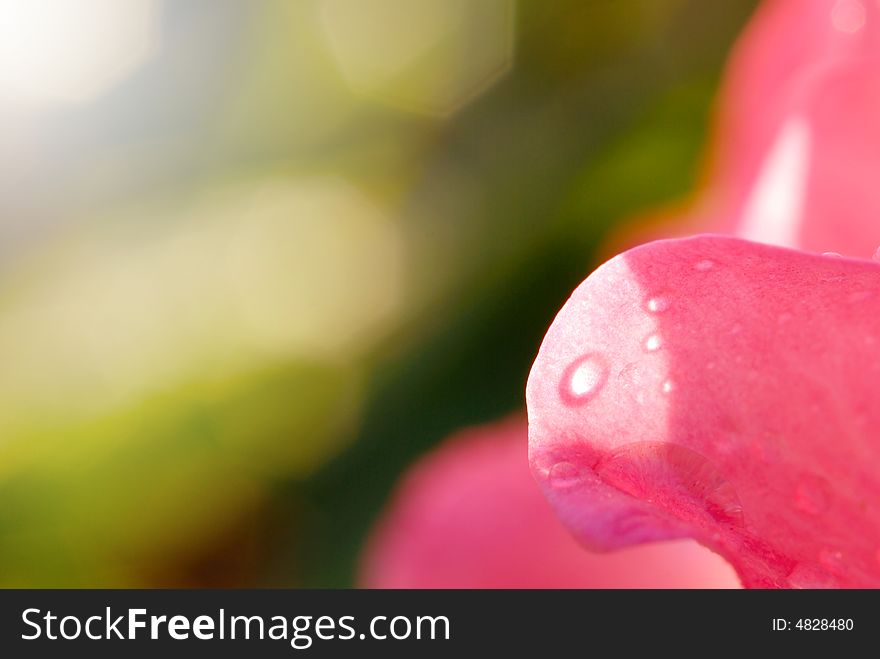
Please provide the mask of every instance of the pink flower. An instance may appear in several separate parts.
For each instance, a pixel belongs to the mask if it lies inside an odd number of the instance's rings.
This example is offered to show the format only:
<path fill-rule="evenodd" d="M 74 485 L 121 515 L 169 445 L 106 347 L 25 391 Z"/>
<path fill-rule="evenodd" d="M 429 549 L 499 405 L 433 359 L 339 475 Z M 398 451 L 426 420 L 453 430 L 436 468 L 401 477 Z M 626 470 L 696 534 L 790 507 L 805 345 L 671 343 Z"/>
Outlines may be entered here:
<path fill-rule="evenodd" d="M 718 236 L 654 242 L 631 250 L 600 267 L 573 294 L 550 327 L 530 375 L 527 389 L 531 468 L 558 515 L 586 546 L 604 550 L 657 540 L 691 537 L 727 558 L 747 587 L 880 587 L 880 419 L 880 263 L 805 253 Z"/>
<path fill-rule="evenodd" d="M 764 0 L 739 40 L 730 58 L 720 96 L 707 184 L 685 217 L 679 213 L 649 227 L 627 231 L 611 240 L 612 245 L 630 246 L 646 240 L 707 231 L 730 233 L 755 241 L 819 252 L 836 252 L 851 256 L 868 257 L 880 243 L 880 196 L 876 180 L 880 167 L 880 17 L 879 3 L 864 0 Z"/>
<path fill-rule="evenodd" d="M 634 553 L 633 545 L 690 537 L 726 558 L 747 587 L 880 587 L 880 419 L 880 263 L 807 253 L 832 251 L 866 258 L 880 242 L 880 6 L 861 0 L 768 0 L 758 11 L 731 58 L 723 91 L 710 183 L 688 217 L 692 227 L 733 233 L 750 240 L 806 250 L 799 252 L 716 235 L 657 242 L 630 250 L 599 268 L 574 292 L 547 333 L 527 383 L 531 469 L 556 514 L 584 546 L 596 550 L 626 549 L 627 553 L 598 555 L 575 548 L 533 498 L 532 485 L 520 476 L 516 422 L 454 440 L 410 474 L 372 544 L 364 573 L 368 586 L 572 586 L 673 585 L 655 578 L 674 573 L 676 586 L 729 584 L 718 564 L 689 563 L 694 545 L 648 545 Z"/>
<path fill-rule="evenodd" d="M 370 540 L 362 570 L 361 584 L 368 587 L 403 588 L 433 587 L 504 588 L 738 587 L 738 580 L 723 560 L 691 542 L 662 543 L 605 554 L 585 552 L 559 523 L 528 472 L 526 419 L 517 416 L 495 424 L 460 432 L 412 469 L 398 488 L 391 506 Z"/>
<path fill-rule="evenodd" d="M 606 549 L 662 539 L 691 537 L 726 557 L 748 587 L 880 587 L 880 515 L 873 504 L 880 498 L 880 366 L 875 356 L 880 342 L 880 263 L 789 251 L 730 238 L 704 237 L 647 244 L 627 252 L 599 268 L 570 298 L 548 331 L 528 381 L 531 466 L 557 513 L 587 546 Z M 732 56 L 722 97 L 716 162 L 709 186 L 695 212 L 697 223 L 764 243 L 867 257 L 880 241 L 880 122 L 880 8 L 862 0 L 769 0 L 759 10 Z"/>
<path fill-rule="evenodd" d="M 713 175 L 703 204 L 698 208 L 698 226 L 739 234 L 743 238 L 819 252 L 832 251 L 853 256 L 869 256 L 880 242 L 880 198 L 875 180 L 880 169 L 880 22 L 880 5 L 864 0 L 770 0 L 761 5 L 737 45 L 730 60 L 721 97 Z"/>

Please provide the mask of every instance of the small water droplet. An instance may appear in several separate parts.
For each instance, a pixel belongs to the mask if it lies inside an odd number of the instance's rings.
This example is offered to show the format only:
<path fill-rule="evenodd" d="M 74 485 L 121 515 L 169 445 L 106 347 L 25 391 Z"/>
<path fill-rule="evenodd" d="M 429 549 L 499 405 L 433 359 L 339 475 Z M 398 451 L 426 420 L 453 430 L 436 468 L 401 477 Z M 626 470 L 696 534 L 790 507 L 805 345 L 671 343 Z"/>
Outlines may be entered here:
<path fill-rule="evenodd" d="M 795 504 L 802 511 L 812 515 L 819 515 L 825 512 L 829 504 L 829 499 L 828 488 L 823 478 L 812 476 L 808 476 L 799 482 L 795 491 Z"/>
<path fill-rule="evenodd" d="M 695 264 L 694 269 L 701 272 L 705 272 L 711 270 L 714 266 L 714 262 L 708 259 L 704 259 L 699 261 Z"/>
<path fill-rule="evenodd" d="M 661 337 L 657 334 L 650 334 L 646 339 L 644 343 L 645 350 L 652 352 L 659 350 L 662 346 L 662 341 Z"/>
<path fill-rule="evenodd" d="M 708 514 L 719 523 L 735 526 L 744 526 L 744 518 L 742 506 L 733 485 L 721 476 L 714 464 L 703 455 L 679 445 L 659 442 L 637 442 L 622 446 L 611 453 L 597 465 L 596 472 L 603 481 L 630 495 L 642 500 L 651 499 L 659 507 L 685 520 L 696 522 Z"/>
<path fill-rule="evenodd" d="M 570 405 L 581 405 L 593 398 L 601 389 L 607 379 L 608 369 L 606 361 L 598 354 L 592 353 L 583 356 L 571 363 L 564 373 L 560 385 L 560 394 L 564 402 Z"/>
<path fill-rule="evenodd" d="M 646 305 L 647 310 L 653 313 L 661 313 L 667 310 L 670 306 L 670 302 L 669 297 L 662 295 L 650 298 L 647 302 Z"/>
<path fill-rule="evenodd" d="M 662 386 L 662 391 L 667 394 L 671 393 L 675 388 L 674 383 L 670 380 L 666 380 Z"/>
<path fill-rule="evenodd" d="M 788 576 L 788 585 L 794 589 L 831 589 L 839 587 L 837 580 L 825 570 L 819 566 L 805 563 L 798 563 Z"/>
<path fill-rule="evenodd" d="M 552 489 L 561 490 L 569 489 L 576 486 L 581 483 L 581 479 L 580 470 L 572 463 L 563 461 L 553 465 L 549 471 L 548 478 Z"/>
<path fill-rule="evenodd" d="M 866 11 L 864 6 L 860 0 L 838 0 L 831 12 L 830 18 L 834 29 L 840 32 L 851 34 L 856 33 L 864 27 L 866 19 Z"/>
<path fill-rule="evenodd" d="M 842 258 L 842 254 L 835 252 L 824 252 L 823 251 L 822 256 L 836 258 Z"/>

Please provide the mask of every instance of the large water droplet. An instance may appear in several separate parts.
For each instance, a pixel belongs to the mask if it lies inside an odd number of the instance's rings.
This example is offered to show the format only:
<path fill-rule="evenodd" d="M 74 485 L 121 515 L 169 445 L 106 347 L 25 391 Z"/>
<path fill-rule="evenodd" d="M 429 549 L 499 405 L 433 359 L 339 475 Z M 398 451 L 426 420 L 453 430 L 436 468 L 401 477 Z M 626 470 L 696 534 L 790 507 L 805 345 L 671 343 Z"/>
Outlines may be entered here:
<path fill-rule="evenodd" d="M 788 576 L 788 585 L 794 589 L 831 589 L 839 587 L 837 580 L 829 573 L 820 566 L 806 563 L 799 563 Z"/>
<path fill-rule="evenodd" d="M 822 478 L 814 476 L 808 476 L 801 480 L 798 484 L 795 491 L 795 505 L 802 511 L 812 515 L 819 515 L 825 512 L 829 504 L 829 500 L 828 487 Z"/>
<path fill-rule="evenodd" d="M 548 478 L 552 489 L 561 490 L 569 489 L 576 486 L 581 483 L 581 479 L 580 470 L 572 463 L 563 461 L 553 465 L 549 471 Z"/>
<path fill-rule="evenodd" d="M 705 272 L 711 270 L 714 266 L 714 262 L 708 259 L 704 259 L 699 261 L 695 264 L 694 269 L 701 272 Z"/>
<path fill-rule="evenodd" d="M 667 310 L 670 306 L 670 301 L 668 296 L 660 295 L 651 298 L 646 302 L 646 307 L 649 312 L 656 313 L 661 313 Z"/>
<path fill-rule="evenodd" d="M 705 520 L 706 514 L 723 525 L 744 526 L 744 518 L 742 506 L 733 485 L 722 476 L 715 465 L 703 455 L 682 446 L 659 442 L 638 442 L 625 445 L 612 452 L 597 465 L 596 472 L 606 483 L 643 501 L 652 500 L 655 505 L 679 518 L 689 521 Z"/>
<path fill-rule="evenodd" d="M 584 404 L 595 396 L 601 389 L 607 379 L 608 369 L 605 359 L 598 354 L 592 353 L 583 356 L 571 363 L 564 373 L 560 385 L 560 394 L 564 402 L 570 405 L 577 405 Z"/>
<path fill-rule="evenodd" d="M 662 346 L 662 341 L 661 337 L 657 334 L 651 334 L 645 339 L 644 346 L 646 351 L 653 352 L 659 350 Z"/>

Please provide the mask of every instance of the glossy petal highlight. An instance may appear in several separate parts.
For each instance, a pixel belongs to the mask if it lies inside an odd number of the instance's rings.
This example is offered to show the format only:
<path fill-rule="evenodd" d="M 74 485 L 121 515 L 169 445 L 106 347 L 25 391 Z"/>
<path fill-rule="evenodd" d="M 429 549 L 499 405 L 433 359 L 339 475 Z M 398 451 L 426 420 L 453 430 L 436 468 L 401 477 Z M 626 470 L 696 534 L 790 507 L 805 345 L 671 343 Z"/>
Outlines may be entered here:
<path fill-rule="evenodd" d="M 867 258 L 880 241 L 880 189 L 876 184 L 876 172 L 880 170 L 880 129 L 876 121 L 880 108 L 880 9 L 875 2 L 860 0 L 772 0 L 762 5 L 739 41 L 729 63 L 721 98 L 716 165 L 701 213 L 722 222 L 703 223 L 752 240 L 820 252 L 831 251 Z"/>

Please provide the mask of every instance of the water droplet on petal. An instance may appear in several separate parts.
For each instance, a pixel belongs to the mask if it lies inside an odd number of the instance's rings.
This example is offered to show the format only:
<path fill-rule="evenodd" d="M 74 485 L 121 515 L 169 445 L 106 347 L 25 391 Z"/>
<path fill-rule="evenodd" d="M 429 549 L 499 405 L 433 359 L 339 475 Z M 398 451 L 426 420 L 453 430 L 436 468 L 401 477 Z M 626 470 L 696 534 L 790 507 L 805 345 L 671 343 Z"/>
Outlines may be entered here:
<path fill-rule="evenodd" d="M 653 352 L 659 350 L 662 346 L 662 341 L 661 337 L 657 334 L 650 334 L 646 339 L 644 345 L 646 351 Z"/>
<path fill-rule="evenodd" d="M 821 254 L 823 255 L 821 256 L 836 258 L 842 258 L 842 254 L 835 252 L 825 252 Z"/>
<path fill-rule="evenodd" d="M 839 587 L 837 580 L 825 570 L 817 565 L 813 565 L 804 563 L 799 563 L 788 576 L 788 585 L 794 589 L 831 589 Z"/>
<path fill-rule="evenodd" d="M 560 462 L 553 465 L 549 471 L 548 477 L 550 484 L 553 489 L 560 490 L 569 489 L 578 485 L 581 481 L 580 470 L 573 464 L 569 462 Z"/>
<path fill-rule="evenodd" d="M 812 515 L 819 515 L 825 512 L 829 504 L 828 488 L 823 478 L 817 477 L 811 476 L 803 479 L 797 486 L 795 492 L 795 505 L 802 511 Z"/>
<path fill-rule="evenodd" d="M 560 385 L 560 394 L 564 402 L 570 405 L 581 405 L 593 398 L 601 389 L 607 379 L 608 369 L 606 361 L 599 354 L 591 353 L 576 360 L 568 367 L 563 375 Z"/>
<path fill-rule="evenodd" d="M 866 11 L 864 6 L 860 0 L 838 0 L 832 10 L 830 15 L 832 24 L 835 30 L 842 32 L 851 34 L 859 31 L 864 27 L 866 19 Z"/>
<path fill-rule="evenodd" d="M 671 380 L 667 380 L 663 383 L 662 387 L 662 391 L 667 394 L 671 393 L 674 389 L 675 388 L 674 384 Z"/>
<path fill-rule="evenodd" d="M 647 310 L 653 313 L 661 313 L 667 310 L 670 306 L 670 301 L 668 297 L 662 295 L 660 296 L 652 297 L 647 301 L 646 306 Z"/>
<path fill-rule="evenodd" d="M 736 526 L 744 526 L 743 509 L 733 485 L 721 476 L 718 470 L 710 460 L 696 452 L 679 445 L 660 442 L 637 442 L 622 446 L 611 453 L 597 465 L 596 472 L 603 481 L 616 488 L 641 500 L 651 500 L 658 507 L 686 521 L 696 522 L 708 515 L 721 524 Z"/>
<path fill-rule="evenodd" d="M 699 261 L 695 264 L 694 269 L 701 272 L 705 272 L 711 270 L 714 266 L 714 262 L 708 259 L 704 259 Z"/>

